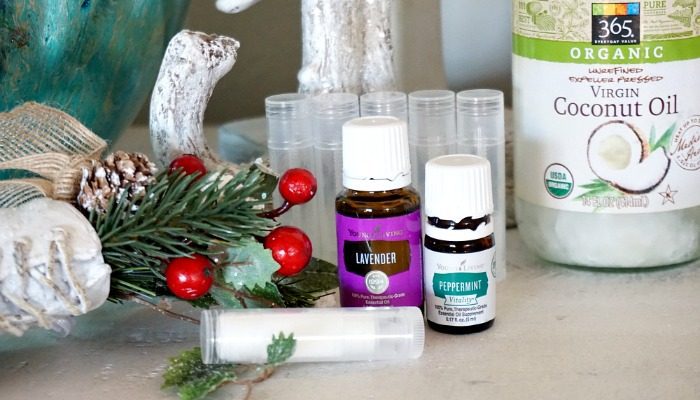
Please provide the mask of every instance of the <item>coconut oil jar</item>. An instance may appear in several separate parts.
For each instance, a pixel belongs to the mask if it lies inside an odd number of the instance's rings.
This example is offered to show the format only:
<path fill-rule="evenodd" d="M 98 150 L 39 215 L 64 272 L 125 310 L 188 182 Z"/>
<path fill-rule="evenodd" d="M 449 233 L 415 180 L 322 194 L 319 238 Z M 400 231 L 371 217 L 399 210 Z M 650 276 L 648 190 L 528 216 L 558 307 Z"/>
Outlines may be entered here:
<path fill-rule="evenodd" d="M 700 0 L 627 2 L 602 0 L 513 0 L 513 100 L 515 127 L 515 159 L 516 213 L 521 236 L 526 244 L 543 258 L 559 263 L 596 267 L 621 268 L 649 267 L 681 263 L 700 257 L 700 71 Z"/>

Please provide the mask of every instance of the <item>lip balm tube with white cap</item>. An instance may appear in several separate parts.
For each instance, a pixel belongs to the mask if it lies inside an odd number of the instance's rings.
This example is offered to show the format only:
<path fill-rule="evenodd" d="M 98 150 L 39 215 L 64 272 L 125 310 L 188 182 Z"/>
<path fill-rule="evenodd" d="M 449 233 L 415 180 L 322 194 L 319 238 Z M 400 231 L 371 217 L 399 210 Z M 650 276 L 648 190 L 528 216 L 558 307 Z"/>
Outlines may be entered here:
<path fill-rule="evenodd" d="M 234 363 L 265 363 L 267 359 L 267 347 L 272 341 L 272 337 L 284 333 L 286 337 L 292 333 L 297 345 L 288 362 L 332 362 L 415 359 L 423 354 L 425 332 L 423 316 L 417 307 L 373 307 L 367 308 L 290 308 L 223 310 L 207 310 L 202 312 L 200 336 L 203 362 L 207 364 Z"/>

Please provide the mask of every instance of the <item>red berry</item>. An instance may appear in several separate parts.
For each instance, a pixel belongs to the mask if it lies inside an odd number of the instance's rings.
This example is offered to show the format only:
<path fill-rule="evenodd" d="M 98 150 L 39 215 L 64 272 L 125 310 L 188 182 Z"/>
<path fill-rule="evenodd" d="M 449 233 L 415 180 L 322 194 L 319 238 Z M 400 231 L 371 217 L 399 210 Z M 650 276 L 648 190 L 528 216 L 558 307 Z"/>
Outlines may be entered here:
<path fill-rule="evenodd" d="M 308 170 L 301 168 L 293 168 L 286 171 L 281 177 L 279 183 L 279 189 L 280 193 L 285 200 L 294 205 L 305 203 L 312 199 L 316 192 L 317 188 L 317 181 L 313 174 Z"/>
<path fill-rule="evenodd" d="M 311 259 L 312 251 L 312 245 L 307 235 L 301 230 L 295 227 L 289 226 L 280 226 L 271 231 L 265 239 L 264 243 L 264 247 L 271 250 L 273 259 L 280 264 L 280 268 L 277 273 L 284 276 L 290 276 L 298 273 L 305 268 Z"/>
<path fill-rule="evenodd" d="M 200 177 L 208 172 L 202 160 L 198 157 L 194 155 L 190 154 L 184 154 L 180 156 L 173 159 L 169 166 L 169 170 L 171 173 L 181 169 L 188 175 L 196 173 Z"/>
<path fill-rule="evenodd" d="M 181 299 L 190 300 L 196 299 L 206 294 L 211 287 L 213 282 L 212 273 L 212 264 L 208 258 L 199 254 L 195 254 L 192 258 L 184 257 L 176 258 L 170 261 L 165 271 L 166 282 L 168 287 L 173 294 Z"/>

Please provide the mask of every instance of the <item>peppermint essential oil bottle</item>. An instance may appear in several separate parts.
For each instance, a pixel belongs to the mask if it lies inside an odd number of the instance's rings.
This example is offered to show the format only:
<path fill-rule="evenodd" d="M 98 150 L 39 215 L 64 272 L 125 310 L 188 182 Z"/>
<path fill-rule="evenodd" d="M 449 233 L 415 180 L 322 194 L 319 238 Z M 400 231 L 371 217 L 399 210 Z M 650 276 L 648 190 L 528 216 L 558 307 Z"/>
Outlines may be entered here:
<path fill-rule="evenodd" d="M 426 165 L 425 182 L 426 186 L 425 211 L 427 219 L 424 242 L 424 285 L 426 301 L 426 313 L 428 325 L 436 331 L 453 334 L 464 334 L 482 331 L 492 326 L 495 318 L 495 290 L 496 258 L 494 238 L 494 224 L 492 220 L 493 207 L 490 165 L 486 159 L 471 155 L 456 154 L 433 158 Z"/>
<path fill-rule="evenodd" d="M 423 306 L 420 197 L 417 191 L 411 187 L 411 177 L 406 123 L 394 117 L 362 117 L 346 122 L 343 127 L 343 173 L 342 180 L 344 189 L 336 198 L 336 222 L 340 300 L 342 307 L 393 306 Z"/>

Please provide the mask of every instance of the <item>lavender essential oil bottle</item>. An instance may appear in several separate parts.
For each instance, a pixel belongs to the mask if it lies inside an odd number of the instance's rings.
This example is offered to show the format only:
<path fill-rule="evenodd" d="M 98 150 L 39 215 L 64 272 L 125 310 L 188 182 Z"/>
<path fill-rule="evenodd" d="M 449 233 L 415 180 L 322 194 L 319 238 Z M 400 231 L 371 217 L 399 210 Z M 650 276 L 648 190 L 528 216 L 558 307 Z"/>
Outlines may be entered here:
<path fill-rule="evenodd" d="M 336 198 L 336 224 L 341 305 L 345 307 L 390 306 L 423 306 L 422 277 L 420 196 L 411 185 L 411 177 L 406 123 L 394 117 L 362 117 L 347 122 L 343 127 L 343 189 Z"/>

